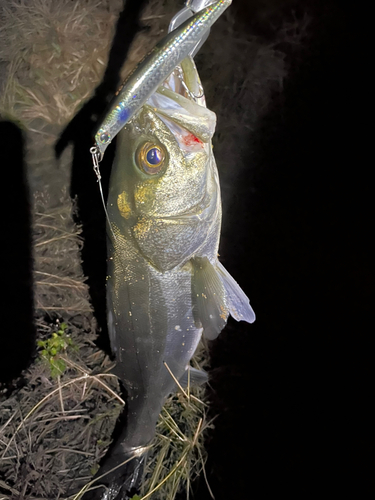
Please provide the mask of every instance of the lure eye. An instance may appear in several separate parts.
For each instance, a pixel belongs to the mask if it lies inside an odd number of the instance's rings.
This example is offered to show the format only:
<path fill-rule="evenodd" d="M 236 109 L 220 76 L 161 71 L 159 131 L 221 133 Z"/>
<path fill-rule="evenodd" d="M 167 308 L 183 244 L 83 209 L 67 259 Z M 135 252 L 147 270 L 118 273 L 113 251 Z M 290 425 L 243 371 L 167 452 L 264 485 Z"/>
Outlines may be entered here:
<path fill-rule="evenodd" d="M 138 163 L 140 168 L 146 173 L 150 175 L 154 175 L 160 172 L 163 167 L 165 158 L 165 153 L 161 147 L 151 143 L 147 143 L 143 145 L 138 154 Z"/>
<path fill-rule="evenodd" d="M 100 142 L 103 144 L 106 144 L 110 142 L 111 140 L 110 134 L 107 132 L 102 132 L 104 133 L 100 133 L 98 137 Z"/>

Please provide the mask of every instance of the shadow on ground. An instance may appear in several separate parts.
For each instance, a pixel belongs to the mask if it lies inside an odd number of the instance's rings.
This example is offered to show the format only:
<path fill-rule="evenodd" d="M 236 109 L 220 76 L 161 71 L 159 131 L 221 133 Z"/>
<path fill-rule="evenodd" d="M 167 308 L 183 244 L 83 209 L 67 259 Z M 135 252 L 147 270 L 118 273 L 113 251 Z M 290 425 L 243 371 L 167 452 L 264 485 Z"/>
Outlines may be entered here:
<path fill-rule="evenodd" d="M 21 371 L 30 363 L 34 348 L 35 332 L 33 320 L 32 248 L 30 203 L 24 158 L 24 142 L 23 135 L 20 129 L 15 123 L 8 121 L 0 121 L 0 136 L 2 140 L 2 145 L 0 149 L 0 163 L 2 170 L 3 187 L 1 197 L 1 245 L 0 272 L 2 287 L 1 302 L 0 381 L 9 382 L 20 375 Z"/>

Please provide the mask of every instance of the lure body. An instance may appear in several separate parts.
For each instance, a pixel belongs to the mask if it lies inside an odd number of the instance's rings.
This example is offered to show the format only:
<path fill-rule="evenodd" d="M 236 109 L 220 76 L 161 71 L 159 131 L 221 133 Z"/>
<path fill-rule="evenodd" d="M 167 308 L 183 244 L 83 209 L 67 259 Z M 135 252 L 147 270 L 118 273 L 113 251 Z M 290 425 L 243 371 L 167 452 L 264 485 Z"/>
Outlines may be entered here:
<path fill-rule="evenodd" d="M 220 0 L 197 13 L 196 15 L 186 21 L 174 31 L 170 33 L 158 44 L 154 48 L 129 77 L 114 99 L 106 116 L 95 136 L 95 142 L 102 156 L 108 145 L 123 127 L 142 106 L 180 62 L 184 59 L 197 44 L 202 37 L 230 4 L 232 0 Z"/>

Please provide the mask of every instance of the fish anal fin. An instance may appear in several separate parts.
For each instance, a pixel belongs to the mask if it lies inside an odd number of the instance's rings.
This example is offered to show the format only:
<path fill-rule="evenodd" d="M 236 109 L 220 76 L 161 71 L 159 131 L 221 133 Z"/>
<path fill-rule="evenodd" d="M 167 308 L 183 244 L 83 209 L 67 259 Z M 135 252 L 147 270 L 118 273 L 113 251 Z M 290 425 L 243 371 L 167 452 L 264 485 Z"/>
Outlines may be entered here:
<path fill-rule="evenodd" d="M 231 316 L 238 321 L 245 321 L 252 324 L 255 320 L 255 314 L 251 306 L 248 298 L 241 288 L 220 262 L 217 262 L 217 269 L 221 280 L 224 286 L 226 294 L 226 299 Z"/>
<path fill-rule="evenodd" d="M 194 319 L 197 326 L 203 326 L 203 334 L 207 339 L 212 340 L 217 337 L 226 324 L 229 313 L 225 298 L 226 295 L 224 285 L 216 270 L 207 257 L 194 257 L 191 261 L 193 270 L 192 283 L 192 298 Z"/>

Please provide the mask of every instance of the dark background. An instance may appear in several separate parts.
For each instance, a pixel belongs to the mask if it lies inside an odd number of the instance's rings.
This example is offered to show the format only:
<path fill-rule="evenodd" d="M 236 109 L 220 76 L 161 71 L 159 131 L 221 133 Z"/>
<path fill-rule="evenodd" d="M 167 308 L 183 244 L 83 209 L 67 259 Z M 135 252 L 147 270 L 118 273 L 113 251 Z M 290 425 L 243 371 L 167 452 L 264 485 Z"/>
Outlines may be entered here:
<path fill-rule="evenodd" d="M 334 1 L 237 1 L 235 10 L 239 28 L 271 41 L 276 26 L 294 11 L 296 16 L 310 15 L 309 36 L 298 54 L 284 46 L 288 71 L 282 94 L 276 97 L 240 152 L 247 166 L 234 179 L 233 195 L 225 210 L 221 253 L 223 263 L 249 295 L 258 319 L 252 326 L 231 320 L 218 339 L 210 345 L 212 361 L 210 391 L 212 416 L 218 415 L 208 445 L 207 475 L 216 500 L 273 498 L 277 495 L 302 498 L 336 496 L 351 491 L 359 499 L 365 492 L 374 491 L 373 380 L 374 337 L 370 313 L 371 284 L 370 257 L 370 161 L 365 155 L 363 113 L 366 109 L 366 96 L 362 90 L 359 63 L 358 33 L 351 10 Z M 3 188 L 1 196 L 2 231 L 1 258 L 2 298 L 0 362 L 1 375 L 8 379 L 25 366 L 32 346 L 31 256 L 27 186 L 24 181 L 21 133 L 11 124 L 1 123 L 1 137 L 10 147 L 1 157 Z M 203 500 L 210 498 L 203 479 L 196 486 L 196 498 Z M 208 77 L 197 59 L 204 86 Z M 244 107 L 251 105 L 251 95 L 242 102 Z"/>
<path fill-rule="evenodd" d="M 210 483 L 217 500 L 255 498 L 339 498 L 342 494 L 357 498 L 374 491 L 373 376 L 374 337 L 370 313 L 372 306 L 372 277 L 370 269 L 370 202 L 372 191 L 364 149 L 362 110 L 366 96 L 360 91 L 361 81 L 358 59 L 358 34 L 353 16 L 355 8 L 347 11 L 341 2 L 268 2 L 274 15 L 262 17 L 263 2 L 241 2 L 241 10 L 252 32 L 272 40 L 272 28 L 293 9 L 297 16 L 310 15 L 309 36 L 298 55 L 289 47 L 284 47 L 288 69 L 281 98 L 275 99 L 259 127 L 248 139 L 248 149 L 243 153 L 249 162 L 249 170 L 244 169 L 238 178 L 231 210 L 225 213 L 221 251 L 223 263 L 247 291 L 257 316 L 255 325 L 237 324 L 233 319 L 211 348 L 213 415 L 219 414 L 208 450 Z M 197 498 L 210 499 L 202 483 Z"/>

